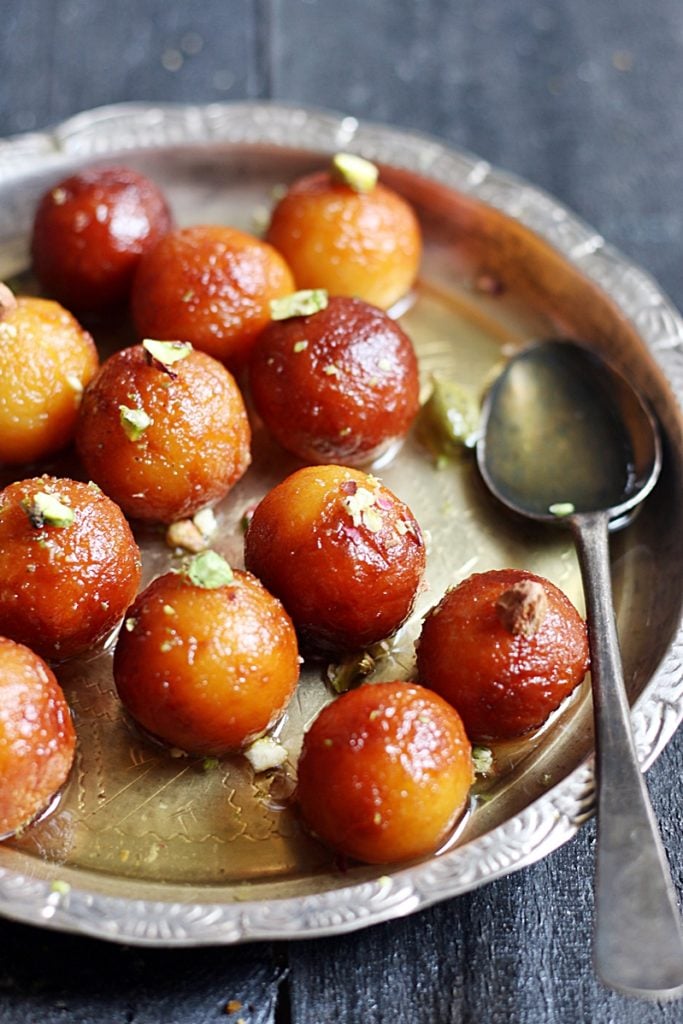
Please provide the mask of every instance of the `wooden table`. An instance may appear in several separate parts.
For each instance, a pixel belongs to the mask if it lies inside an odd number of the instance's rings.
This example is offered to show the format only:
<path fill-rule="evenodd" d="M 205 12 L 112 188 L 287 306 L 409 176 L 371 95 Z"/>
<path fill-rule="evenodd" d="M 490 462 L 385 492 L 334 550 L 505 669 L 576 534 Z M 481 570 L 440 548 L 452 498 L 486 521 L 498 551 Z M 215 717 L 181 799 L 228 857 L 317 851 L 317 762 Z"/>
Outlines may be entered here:
<path fill-rule="evenodd" d="M 166 0 L 3 0 L 0 39 L 0 135 L 38 129 L 85 108 L 130 99 L 203 102 L 262 97 L 309 104 L 431 132 L 551 191 L 655 277 L 682 307 L 681 239 L 683 235 L 683 7 L 678 0 L 459 0 L 364 0 L 207 0 L 193 5 Z M 211 1021 L 280 1022 L 380 1022 L 510 1024 L 635 1024 L 682 1021 L 683 1004 L 651 1005 L 608 994 L 593 978 L 590 955 L 594 826 L 589 823 L 572 842 L 534 867 L 415 916 L 340 938 L 177 951 L 125 948 L 0 922 L 0 1021 L 195 1024 Z M 650 771 L 649 782 L 679 892 L 683 891 L 682 732 Z M 225 1013 L 230 1000 L 243 1004 L 231 1016 Z"/>

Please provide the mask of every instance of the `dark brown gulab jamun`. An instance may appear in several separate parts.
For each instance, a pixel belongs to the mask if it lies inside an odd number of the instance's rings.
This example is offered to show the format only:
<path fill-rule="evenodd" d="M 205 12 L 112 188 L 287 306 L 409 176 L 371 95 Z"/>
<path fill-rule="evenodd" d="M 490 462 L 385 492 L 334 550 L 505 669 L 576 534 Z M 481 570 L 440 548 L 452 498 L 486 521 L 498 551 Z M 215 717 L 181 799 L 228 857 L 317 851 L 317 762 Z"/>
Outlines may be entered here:
<path fill-rule="evenodd" d="M 446 593 L 441 602 L 427 614 L 418 644 L 417 663 L 419 680 L 442 696 L 457 709 L 471 739 L 511 739 L 539 727 L 583 679 L 588 668 L 589 654 L 586 625 L 566 595 L 549 581 L 524 570 L 502 569 L 473 575 Z"/>
<path fill-rule="evenodd" d="M 192 514 L 197 510 L 222 498 L 245 471 L 250 461 L 250 429 L 242 397 L 232 375 L 216 360 L 186 343 L 148 341 L 116 353 L 106 361 L 84 394 L 77 434 L 77 448 L 87 472 L 131 518 L 169 523 Z"/>
<path fill-rule="evenodd" d="M 465 807 L 473 778 L 471 747 L 459 716 L 448 703 L 429 690 L 412 682 L 367 683 L 339 697 L 323 709 L 305 736 L 298 768 L 297 800 L 305 823 L 326 843 L 342 854 L 372 863 L 396 862 L 430 854 L 446 839 Z"/>
<path fill-rule="evenodd" d="M 76 737 L 69 709 L 63 693 L 54 675 L 42 659 L 25 646 L 0 636 L 0 839 L 12 834 L 27 824 L 45 809 L 66 780 L 74 757 Z"/>
<path fill-rule="evenodd" d="M 31 247 L 34 272 L 45 289 L 68 307 L 79 310 L 97 311 L 124 302 L 127 298 L 140 257 L 158 242 L 172 227 L 172 218 L 165 199 L 158 187 L 146 177 L 125 167 L 89 168 L 65 179 L 45 193 L 36 211 Z"/>
<path fill-rule="evenodd" d="M 368 463 L 405 436 L 419 408 L 419 384 L 417 362 L 409 337 L 386 313 L 358 299 L 331 296 L 317 313 L 274 320 L 259 337 L 251 357 L 249 380 L 254 403 L 268 430 L 284 448 L 311 464 L 334 462 L 354 465 Z"/>
<path fill-rule="evenodd" d="M 98 368 L 98 357 L 92 338 L 62 306 L 55 302 L 31 297 L 15 298 L 6 286 L 0 285 L 0 441 L 0 463 L 18 465 L 46 457 L 66 446 L 73 439 L 83 390 Z"/>
<path fill-rule="evenodd" d="M 281 604 L 250 574 L 233 570 L 213 551 L 194 556 L 184 571 L 168 573 L 156 579 L 138 596 L 119 635 L 114 658 L 114 675 L 118 693 L 131 716 L 147 731 L 168 744 L 191 753 L 220 755 L 241 749 L 274 724 L 294 691 L 300 671 L 295 629 Z"/>
<path fill-rule="evenodd" d="M 247 568 L 262 580 L 265 586 L 284 603 L 306 648 L 331 653 L 353 651 L 367 647 L 394 633 L 409 615 L 425 569 L 425 547 L 419 527 L 409 508 L 375 478 L 358 470 L 332 465 L 307 467 L 292 474 L 267 494 L 253 513 L 246 535 L 245 557 Z"/>
<path fill-rule="evenodd" d="M 271 246 L 246 233 L 225 226 L 193 226 L 171 232 L 141 261 L 133 286 L 132 307 L 135 324 L 140 337 L 175 338 L 189 342 L 233 368 L 243 364 L 257 335 L 270 321 L 270 301 L 294 291 L 292 275 L 282 256 Z"/>
<path fill-rule="evenodd" d="M 108 636 L 136 595 L 141 571 L 139 551 L 121 510 L 96 485 L 45 476 L 13 483 L 0 492 L 0 634 L 29 645 L 43 657 L 60 660 L 83 653 Z"/>
<path fill-rule="evenodd" d="M 409 292 L 417 276 L 421 255 L 421 234 L 417 219 L 410 205 L 394 191 L 380 183 L 364 182 L 361 187 L 359 175 L 340 173 L 338 154 L 330 171 L 320 171 L 299 179 L 290 188 L 274 209 L 266 237 L 283 255 L 290 266 L 298 289 L 325 288 L 332 295 L 353 295 L 386 310 Z"/>

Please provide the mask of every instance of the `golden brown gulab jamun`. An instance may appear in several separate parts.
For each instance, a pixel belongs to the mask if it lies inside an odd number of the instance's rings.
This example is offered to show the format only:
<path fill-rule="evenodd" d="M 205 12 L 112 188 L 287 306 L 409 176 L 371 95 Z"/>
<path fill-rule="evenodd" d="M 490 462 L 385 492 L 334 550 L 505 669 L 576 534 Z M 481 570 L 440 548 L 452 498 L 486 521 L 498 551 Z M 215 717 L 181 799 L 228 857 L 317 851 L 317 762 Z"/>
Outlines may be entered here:
<path fill-rule="evenodd" d="M 281 252 L 290 266 L 298 289 L 325 288 L 332 295 L 353 295 L 386 310 L 409 292 L 417 276 L 421 255 L 421 234 L 417 219 L 410 205 L 394 191 L 379 182 L 365 191 L 358 184 L 358 176 L 344 174 L 339 167 L 339 154 L 330 170 L 313 173 L 296 181 L 275 207 L 266 236 L 268 242 Z"/>
<path fill-rule="evenodd" d="M 117 352 L 106 361 L 86 391 L 81 408 L 77 436 L 77 448 L 88 474 L 117 502 L 128 516 L 138 519 L 165 522 L 181 519 L 220 499 L 243 474 L 250 462 L 250 429 L 242 397 L 233 377 L 218 361 L 184 343 L 147 341 L 142 344 Z"/>
<path fill-rule="evenodd" d="M 270 321 L 270 301 L 294 291 L 293 277 L 283 258 L 273 247 L 246 233 L 225 226 L 193 226 L 171 232 L 140 262 L 132 292 L 132 311 L 139 337 L 176 338 L 189 342 L 233 368 L 243 364 L 257 335 Z"/>
<path fill-rule="evenodd" d="M 6 286 L 0 285 L 0 441 L 0 463 L 16 465 L 44 458 L 66 446 L 73 439 L 83 390 L 98 369 L 98 357 L 92 338 L 65 309 L 55 302 L 31 297 L 14 297 Z"/>
<path fill-rule="evenodd" d="M 395 632 L 409 615 L 425 569 L 425 547 L 419 527 L 409 508 L 377 479 L 357 470 L 330 465 L 301 468 L 270 491 L 255 509 L 246 534 L 245 557 L 247 568 L 262 580 L 265 586 L 283 602 L 307 648 L 331 653 L 363 649 Z"/>
<path fill-rule="evenodd" d="M 155 245 L 172 227 L 172 218 L 164 196 L 156 185 L 143 175 L 124 167 L 89 168 L 65 179 L 45 193 L 36 211 L 31 246 L 34 272 L 45 289 L 71 309 L 96 311 L 124 302 L 128 296 L 135 271 L 141 255 Z"/>
<path fill-rule="evenodd" d="M 371 863 L 394 862 L 423 856 L 436 850 L 449 834 L 464 809 L 473 780 L 471 747 L 459 716 L 448 703 L 430 691 L 412 682 L 367 683 L 339 697 L 323 709 L 305 736 L 298 767 L 297 799 L 305 823 L 326 843 L 342 854 Z"/>
<path fill-rule="evenodd" d="M 171 572 L 156 579 L 141 593 L 132 608 L 117 641 L 113 673 L 120 698 L 132 717 L 147 731 L 168 744 L 192 753 L 219 755 L 242 748 L 273 725 L 294 692 L 299 677 L 299 661 L 295 630 L 283 607 L 251 574 L 233 570 L 213 551 L 195 555 L 183 572 Z"/>
<path fill-rule="evenodd" d="M 85 652 L 107 636 L 121 618 L 137 592 L 141 570 L 139 550 L 121 510 L 96 485 L 44 476 L 10 484 L 0 494 L 0 634 L 29 645 L 42 656 L 59 661 Z"/>
<path fill-rule="evenodd" d="M 63 693 L 54 675 L 42 659 L 25 646 L 0 636 L 0 838 L 4 838 L 26 825 L 46 808 L 66 780 L 74 757 L 76 737 L 69 709 Z"/>
<path fill-rule="evenodd" d="M 473 575 L 446 593 L 444 599 L 427 614 L 418 644 L 417 663 L 419 680 L 442 696 L 457 709 L 471 739 L 511 739 L 539 727 L 583 679 L 588 669 L 589 655 L 586 625 L 566 595 L 549 581 L 524 570 L 502 569 Z"/>
<path fill-rule="evenodd" d="M 419 408 L 419 384 L 417 362 L 409 337 L 386 313 L 360 300 L 346 297 L 325 297 L 321 309 L 311 315 L 297 315 L 272 321 L 258 339 L 251 357 L 249 379 L 254 404 L 269 431 L 283 447 L 305 461 L 316 464 L 332 462 L 356 465 L 370 462 L 405 436 Z M 290 309 L 298 309 L 294 293 Z"/>

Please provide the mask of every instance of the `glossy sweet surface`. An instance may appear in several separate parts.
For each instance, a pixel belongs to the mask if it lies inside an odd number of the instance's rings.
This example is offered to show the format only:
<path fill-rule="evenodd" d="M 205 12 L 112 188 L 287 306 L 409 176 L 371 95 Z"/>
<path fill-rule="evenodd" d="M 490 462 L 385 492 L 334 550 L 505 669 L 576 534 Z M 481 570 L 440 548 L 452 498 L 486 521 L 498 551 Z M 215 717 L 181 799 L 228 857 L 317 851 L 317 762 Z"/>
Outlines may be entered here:
<path fill-rule="evenodd" d="M 16 465 L 43 458 L 63 448 L 73 437 L 83 390 L 97 370 L 98 358 L 92 338 L 62 306 L 55 302 L 34 297 L 18 297 L 14 308 L 0 317 L 0 463 Z"/>
<path fill-rule="evenodd" d="M 172 523 L 221 498 L 244 473 L 250 462 L 250 429 L 242 397 L 232 375 L 216 360 L 197 350 L 172 365 L 169 372 L 153 360 L 140 345 L 117 352 L 106 361 L 83 397 L 76 445 L 87 472 L 132 518 Z"/>
<path fill-rule="evenodd" d="M 69 709 L 63 693 L 54 675 L 43 660 L 26 647 L 0 636 L 0 838 L 19 829 L 43 810 L 66 780 L 74 757 L 76 737 Z"/>
<path fill-rule="evenodd" d="M 459 716 L 443 699 L 415 683 L 396 682 L 367 684 L 345 694 L 324 708 L 305 736 L 298 769 L 297 797 L 305 823 L 324 841 L 343 854 L 374 864 L 414 858 L 434 851 L 447 836 L 466 803 L 473 776 L 470 745 Z"/>
<path fill-rule="evenodd" d="M 523 570 L 503 569 L 473 575 L 447 593 L 440 603 L 427 614 L 418 644 L 417 661 L 419 678 L 453 705 L 458 711 L 471 739 L 508 739 L 522 735 L 541 725 L 583 679 L 588 668 L 589 651 L 585 624 L 567 597 L 549 581 Z M 530 637 L 512 633 L 501 621 L 495 606 L 503 594 L 521 580 L 532 580 L 541 584 L 546 595 L 548 607 L 536 633 Z"/>
<path fill-rule="evenodd" d="M 357 192 L 348 186 L 334 182 L 326 170 L 298 179 L 274 209 L 266 237 L 284 256 L 292 270 L 298 288 L 325 288 L 333 295 L 354 295 L 386 310 L 409 291 L 415 281 L 421 257 L 421 235 L 416 217 L 408 203 L 396 193 L 380 183 L 368 193 Z"/>
<path fill-rule="evenodd" d="M 286 449 L 309 463 L 339 462 L 352 465 L 370 462 L 385 448 L 405 435 L 418 410 L 419 386 L 417 362 L 412 345 L 404 330 L 382 311 L 356 298 L 331 297 L 326 308 L 312 315 L 272 322 L 259 337 L 251 357 L 249 381 L 254 404 L 272 435 Z"/>
<path fill-rule="evenodd" d="M 300 673 L 295 630 L 281 605 L 252 575 L 236 571 L 231 582 L 211 590 L 194 585 L 183 573 L 169 573 L 156 579 L 137 599 L 118 638 L 114 662 L 114 676 L 118 693 L 127 710 L 147 731 L 172 746 L 198 754 L 221 754 L 241 748 L 269 727 L 281 713 L 294 691 Z"/>
<path fill-rule="evenodd" d="M 94 485 L 44 476 L 11 484 L 0 493 L 0 634 L 28 645 L 43 657 L 60 660 L 85 652 L 97 644 L 112 630 L 134 598 L 140 579 L 140 554 L 129 527 L 120 509 Z M 70 525 L 39 525 L 31 519 L 30 508 L 38 493 L 51 495 L 74 514 Z"/>
<path fill-rule="evenodd" d="M 253 514 L 246 536 L 245 565 L 280 599 L 291 616 L 306 647 L 326 651 L 346 651 L 364 648 L 392 634 L 410 614 L 425 567 L 425 550 L 420 528 L 408 507 L 375 478 L 356 470 L 332 465 L 308 467 L 293 473 L 266 495 Z"/>
<path fill-rule="evenodd" d="M 85 170 L 65 179 L 45 193 L 36 211 L 31 247 L 34 270 L 44 288 L 70 308 L 81 310 L 100 310 L 123 301 L 127 298 L 139 259 L 171 228 L 172 218 L 163 195 L 156 185 L 143 175 L 124 167 L 95 168 Z"/>
<path fill-rule="evenodd" d="M 244 362 L 257 335 L 270 320 L 270 300 L 294 291 L 293 277 L 282 256 L 269 245 L 242 231 L 225 226 L 193 226 L 171 232 L 142 260 L 135 279 L 132 295 L 132 312 L 139 336 L 187 341 L 234 368 Z"/>

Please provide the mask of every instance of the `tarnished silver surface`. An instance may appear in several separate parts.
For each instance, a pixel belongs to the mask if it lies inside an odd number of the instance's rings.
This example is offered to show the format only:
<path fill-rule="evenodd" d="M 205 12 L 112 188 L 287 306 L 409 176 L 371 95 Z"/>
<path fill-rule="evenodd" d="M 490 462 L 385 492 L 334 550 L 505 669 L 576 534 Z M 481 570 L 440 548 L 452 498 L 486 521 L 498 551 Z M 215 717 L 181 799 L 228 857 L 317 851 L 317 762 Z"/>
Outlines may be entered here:
<path fill-rule="evenodd" d="M 343 148 L 481 200 L 532 229 L 610 296 L 644 340 L 674 391 L 679 409 L 683 392 L 683 321 L 650 278 L 629 263 L 552 198 L 466 154 L 455 152 L 434 139 L 320 112 L 260 104 L 238 104 L 201 107 L 124 105 L 81 114 L 50 132 L 0 142 L 0 189 L 13 200 L 0 204 L 0 228 L 10 260 L 15 245 L 19 264 L 35 199 L 35 189 L 22 189 L 21 182 L 37 170 L 56 179 L 75 166 L 104 156 L 124 159 L 127 152 L 170 150 L 170 154 L 218 143 L 273 147 L 324 155 Z M 315 878 L 286 898 L 269 898 L 267 884 L 260 895 L 246 886 L 243 895 L 223 895 L 219 886 L 172 886 L 166 899 L 162 885 L 148 886 L 148 892 L 125 884 L 112 885 L 86 872 L 66 873 L 72 888 L 51 886 L 60 869 L 31 862 L 17 850 L 4 851 L 0 863 L 0 911 L 8 917 L 123 942 L 167 946 L 234 942 L 256 939 L 311 936 L 346 931 L 399 916 L 471 889 L 535 861 L 567 841 L 592 812 L 594 800 L 592 763 L 585 763 L 539 799 L 484 834 L 420 864 L 354 884 L 316 889 Z M 683 633 L 680 629 L 657 671 L 641 694 L 631 715 L 640 762 L 646 768 L 664 747 L 683 716 Z"/>

